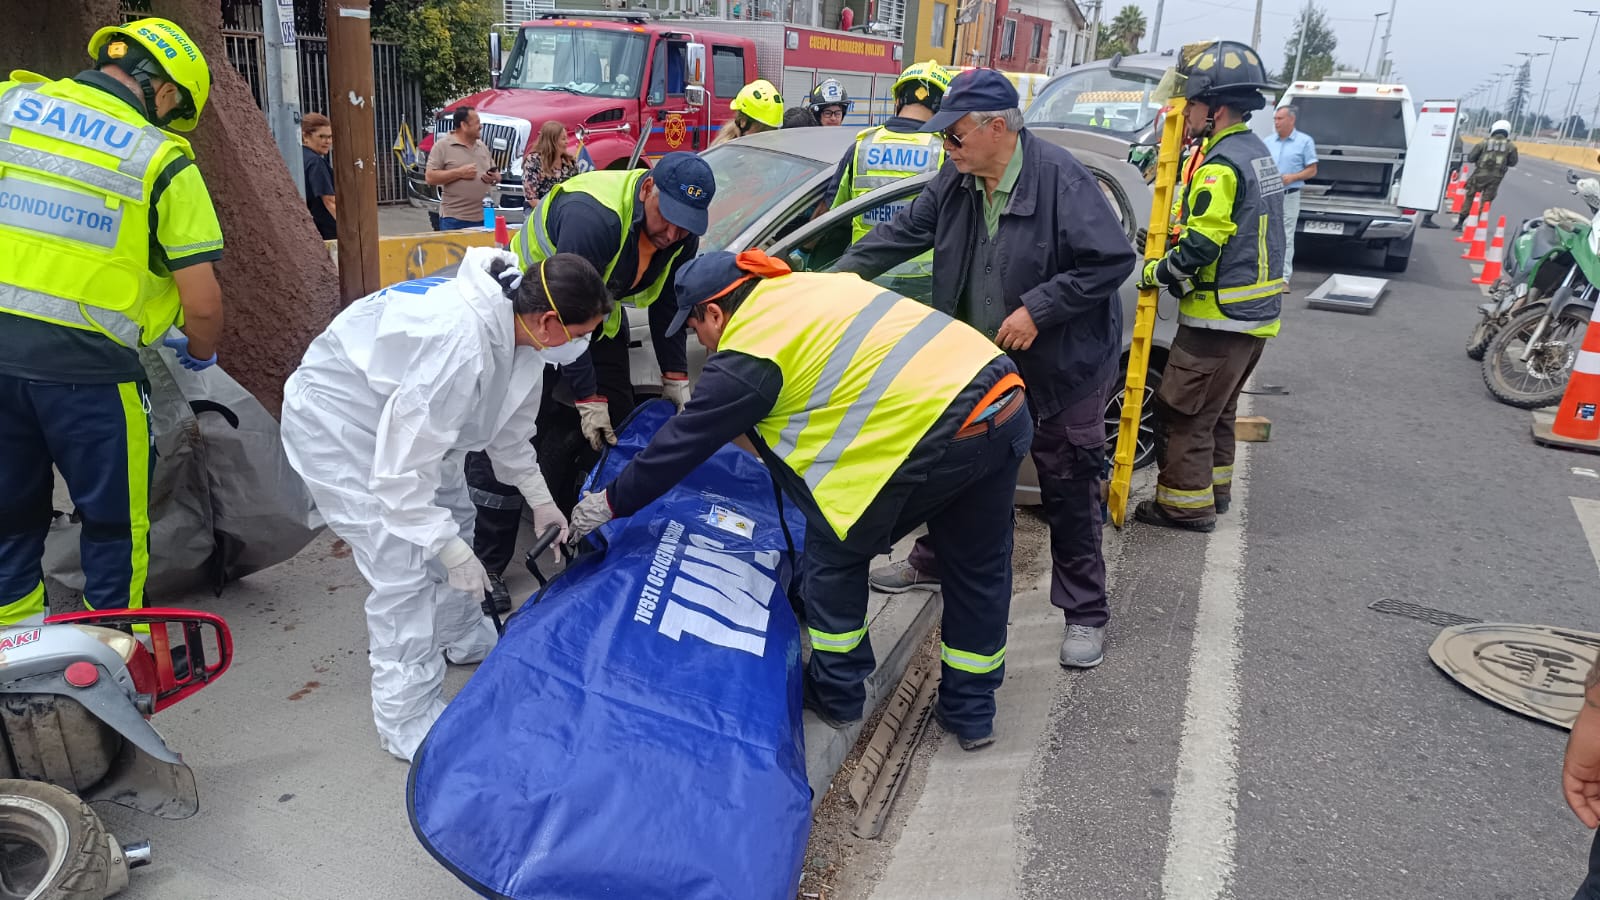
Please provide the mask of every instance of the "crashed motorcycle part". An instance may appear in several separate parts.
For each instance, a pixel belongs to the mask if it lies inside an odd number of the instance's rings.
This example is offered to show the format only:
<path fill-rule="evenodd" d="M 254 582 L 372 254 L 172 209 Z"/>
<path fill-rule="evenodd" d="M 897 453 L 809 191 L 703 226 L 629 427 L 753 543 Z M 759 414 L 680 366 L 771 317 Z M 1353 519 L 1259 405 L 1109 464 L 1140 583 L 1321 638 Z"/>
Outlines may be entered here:
<path fill-rule="evenodd" d="M 128 881 L 126 858 L 95 812 L 82 799 L 59 787 L 31 781 L 0 780 L 0 899 L 17 900 L 24 898 L 49 898 L 53 900 L 102 900 L 125 887 Z"/>
<path fill-rule="evenodd" d="M 1494 703 L 1521 714 L 1569 730 L 1584 702 L 1585 678 L 1600 650 L 1600 634 L 1548 626 L 1512 623 L 1477 623 L 1453 626 L 1443 630 L 1429 648 L 1429 656 L 1438 667 L 1465 688 Z"/>
<path fill-rule="evenodd" d="M 856 837 L 876 840 L 883 831 L 893 802 L 911 765 L 912 757 L 929 720 L 940 679 L 931 665 L 924 663 L 912 668 L 901 681 L 882 715 L 849 787 L 849 793 L 860 809 L 851 830 Z"/>

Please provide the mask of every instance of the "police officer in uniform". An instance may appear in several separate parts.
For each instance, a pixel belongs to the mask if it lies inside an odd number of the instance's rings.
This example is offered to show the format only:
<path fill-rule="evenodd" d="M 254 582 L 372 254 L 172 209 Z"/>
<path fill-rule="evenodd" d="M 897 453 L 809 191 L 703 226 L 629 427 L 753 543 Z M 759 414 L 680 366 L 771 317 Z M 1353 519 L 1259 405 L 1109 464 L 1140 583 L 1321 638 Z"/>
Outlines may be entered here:
<path fill-rule="evenodd" d="M 1184 77 L 1185 123 L 1189 138 L 1201 141 L 1204 160 L 1189 179 L 1180 209 L 1180 238 L 1165 257 L 1147 263 L 1139 286 L 1163 287 L 1180 298 L 1178 331 L 1168 358 L 1157 397 L 1157 413 L 1166 431 L 1155 499 L 1138 503 L 1134 517 L 1149 524 L 1206 532 L 1214 530 L 1217 515 L 1228 510 L 1234 455 L 1234 426 L 1239 393 L 1259 359 L 1266 339 L 1278 334 L 1284 252 L 1283 185 L 1268 148 L 1245 125 L 1249 115 L 1267 105 L 1261 90 L 1274 89 L 1254 49 L 1240 42 L 1222 41 L 1185 49 L 1178 73 Z"/>
<path fill-rule="evenodd" d="M 527 224 L 511 244 L 525 270 L 559 252 L 574 253 L 588 260 L 605 278 L 613 299 L 648 311 L 653 348 L 661 370 L 662 395 L 682 406 L 690 394 L 685 335 L 667 336 L 666 326 L 675 312 L 673 279 L 680 266 L 698 254 L 698 239 L 708 226 L 708 208 L 716 190 L 711 168 L 694 153 L 676 152 L 664 155 L 651 170 L 585 172 L 559 184 L 530 212 Z M 573 392 L 583 435 L 597 451 L 616 441 L 614 426 L 633 410 L 633 392 L 625 317 L 619 303 L 578 362 L 560 367 L 562 376 Z M 466 462 L 468 484 L 478 512 L 473 547 L 491 576 L 491 595 L 497 607 L 509 610 L 510 602 L 500 577 L 514 552 L 522 502 L 518 489 L 497 479 L 485 453 L 471 453 Z M 548 428 L 559 404 L 547 403 L 541 408 L 541 431 Z M 566 523 L 539 520 L 535 526 Z"/>
<path fill-rule="evenodd" d="M 924 521 L 944 567 L 943 675 L 935 714 L 966 750 L 993 742 L 994 692 L 1003 678 L 1011 584 L 1012 498 L 1018 467 L 1033 438 L 1031 419 L 1015 364 L 984 336 L 953 318 L 846 274 L 790 274 L 787 265 L 755 251 L 710 253 L 686 266 L 679 277 L 674 331 L 687 323 L 710 353 L 691 401 L 612 482 L 577 505 L 572 520 L 575 535 L 590 532 L 613 517 L 635 514 L 732 439 L 748 434 L 783 490 L 807 515 L 802 593 L 813 650 L 805 675 L 805 705 L 834 727 L 863 717 L 866 678 L 875 665 L 866 627 L 869 561 Z"/>
<path fill-rule="evenodd" d="M 0 85 L 0 323 L 0 613 L 0 625 L 36 620 L 46 611 L 41 559 L 52 512 L 52 465 L 60 470 L 82 522 L 81 552 L 86 604 L 95 609 L 141 608 L 148 565 L 148 490 L 152 461 L 148 386 L 138 349 L 163 339 L 187 368 L 213 365 L 222 327 L 221 293 L 212 268 L 224 246 L 220 226 L 188 142 L 172 132 L 195 128 L 212 83 L 204 56 L 180 27 L 165 19 L 147 18 L 97 31 L 87 49 L 97 68 L 57 81 L 19 69 Z M 166 336 L 176 322 L 183 336 Z"/>
<path fill-rule="evenodd" d="M 1469 152 L 1466 160 L 1473 168 L 1467 180 L 1461 209 L 1453 230 L 1461 231 L 1476 196 L 1481 194 L 1482 205 L 1486 209 L 1496 198 L 1498 189 L 1509 169 L 1517 165 L 1519 160 L 1517 147 L 1510 138 L 1511 124 L 1502 118 L 1492 124 L 1490 138 L 1475 145 Z"/>

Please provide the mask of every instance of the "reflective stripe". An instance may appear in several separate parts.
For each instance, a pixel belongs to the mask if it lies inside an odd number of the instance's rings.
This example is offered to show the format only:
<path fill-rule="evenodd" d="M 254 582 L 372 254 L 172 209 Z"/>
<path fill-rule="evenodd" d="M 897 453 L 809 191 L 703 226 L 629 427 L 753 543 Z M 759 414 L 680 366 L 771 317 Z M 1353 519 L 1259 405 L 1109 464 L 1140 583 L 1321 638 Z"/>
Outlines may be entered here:
<path fill-rule="evenodd" d="M 45 151 L 0 141 L 0 168 L 7 166 L 21 166 L 83 183 L 136 203 L 144 203 L 146 198 L 142 176 L 135 176 L 113 171 L 96 165 L 64 157 Z"/>
<path fill-rule="evenodd" d="M 799 437 L 809 423 L 813 409 L 822 408 L 835 391 L 864 340 L 873 328 L 901 298 L 892 292 L 883 292 L 868 304 L 859 315 L 852 320 L 828 358 L 803 410 L 791 417 L 780 431 L 777 442 L 773 446 L 774 453 L 785 458 L 795 449 Z"/>
<path fill-rule="evenodd" d="M 862 642 L 867 632 L 867 626 L 865 622 L 861 628 L 853 631 L 841 633 L 833 633 L 823 632 L 813 628 L 808 629 L 814 651 L 846 653 L 856 649 Z"/>
<path fill-rule="evenodd" d="M 1180 313 L 1179 320 L 1180 324 L 1203 329 L 1243 333 L 1249 333 L 1276 323 L 1276 318 L 1257 321 L 1205 318 L 1184 313 Z"/>
<path fill-rule="evenodd" d="M 141 330 L 137 323 L 121 313 L 93 307 L 63 298 L 10 285 L 0 284 L 0 310 L 7 310 L 45 320 L 107 334 L 125 346 L 137 349 L 140 345 Z"/>
<path fill-rule="evenodd" d="M 132 169 L 142 172 L 154 158 L 154 150 L 167 140 L 165 134 L 153 126 L 136 126 L 107 113 L 61 98 L 40 93 L 27 87 L 19 87 L 0 97 L 0 123 L 6 127 L 5 133 L 0 133 L 0 140 L 8 140 L 10 128 L 15 127 L 52 140 L 59 140 L 112 156 L 127 163 L 136 162 Z M 26 117 L 18 107 L 31 101 L 32 105 Z M 115 139 L 119 128 L 127 135 L 119 144 Z M 60 126 L 48 128 L 43 126 L 58 121 Z"/>
<path fill-rule="evenodd" d="M 215 249 L 219 250 L 224 246 L 223 241 L 217 240 L 163 248 L 169 257 L 194 253 Z"/>
<path fill-rule="evenodd" d="M 1197 490 L 1181 490 L 1165 486 L 1158 483 L 1156 493 L 1156 501 L 1162 505 L 1178 509 L 1202 509 L 1213 505 L 1213 492 L 1210 486 Z"/>
<path fill-rule="evenodd" d="M 505 510 L 514 509 L 520 509 L 522 505 L 522 498 L 520 494 L 504 495 L 469 486 L 469 496 L 474 506 L 487 509 Z"/>
<path fill-rule="evenodd" d="M 1231 483 L 1233 476 L 1233 465 L 1228 466 L 1214 467 L 1212 473 L 1212 485 L 1218 485 Z"/>
<path fill-rule="evenodd" d="M 1218 301 L 1224 303 L 1232 303 L 1255 299 L 1267 298 L 1283 292 L 1285 286 L 1282 278 L 1243 287 L 1225 289 L 1217 291 Z"/>
<path fill-rule="evenodd" d="M 813 490 L 830 474 L 844 450 L 857 436 L 862 425 L 891 384 L 912 358 L 947 328 L 956 325 L 954 320 L 944 316 L 927 315 L 897 342 L 874 371 L 867 385 L 843 415 L 838 427 L 803 475 L 807 486 Z M 902 299 L 890 293 L 892 303 Z"/>
<path fill-rule="evenodd" d="M 45 612 L 46 591 L 42 580 L 34 589 L 20 599 L 4 605 L 0 605 L 0 626 L 34 624 L 28 620 L 41 620 Z"/>
<path fill-rule="evenodd" d="M 126 477 L 130 531 L 130 572 L 127 595 L 127 609 L 144 608 L 144 593 L 149 561 L 149 492 L 151 437 L 148 414 L 148 401 L 138 383 L 121 383 L 117 385 L 121 397 L 125 424 L 127 462 Z"/>
<path fill-rule="evenodd" d="M 984 655 L 954 649 L 941 642 L 941 659 L 944 663 L 957 670 L 974 674 L 986 674 L 997 670 L 1004 662 L 1006 651 L 1004 646 L 994 654 Z"/>

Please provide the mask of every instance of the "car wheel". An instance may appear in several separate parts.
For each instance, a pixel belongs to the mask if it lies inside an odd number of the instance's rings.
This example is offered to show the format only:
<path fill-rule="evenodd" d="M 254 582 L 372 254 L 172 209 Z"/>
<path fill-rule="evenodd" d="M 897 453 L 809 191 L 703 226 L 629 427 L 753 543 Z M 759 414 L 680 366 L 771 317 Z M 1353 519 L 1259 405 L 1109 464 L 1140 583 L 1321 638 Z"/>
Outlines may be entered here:
<path fill-rule="evenodd" d="M 1155 462 L 1157 457 L 1157 424 L 1154 406 L 1156 393 L 1160 385 L 1162 366 L 1152 364 L 1147 371 L 1139 424 L 1137 443 L 1133 465 L 1135 469 L 1142 468 Z M 1119 388 L 1107 403 L 1105 417 L 1109 453 L 1114 453 L 1120 427 L 1125 388 Z M 1123 386 L 1126 382 L 1126 366 L 1119 372 L 1118 383 Z"/>

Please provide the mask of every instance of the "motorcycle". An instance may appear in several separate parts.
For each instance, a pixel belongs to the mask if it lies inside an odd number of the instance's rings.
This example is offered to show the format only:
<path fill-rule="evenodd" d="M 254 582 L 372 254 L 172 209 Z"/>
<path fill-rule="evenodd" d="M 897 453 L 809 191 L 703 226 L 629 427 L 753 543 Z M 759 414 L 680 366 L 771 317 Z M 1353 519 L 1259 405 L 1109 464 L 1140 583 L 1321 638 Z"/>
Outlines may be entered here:
<path fill-rule="evenodd" d="M 129 871 L 151 862 L 149 842 L 122 844 L 111 834 L 88 803 L 105 801 L 169 820 L 187 818 L 199 810 L 194 774 L 151 725 L 148 718 L 206 688 L 230 666 L 232 638 L 224 619 L 209 613 L 172 609 L 84 611 L 48 617 L 41 624 L 0 627 L 0 897 L 21 900 L 100 900 L 128 886 Z"/>

